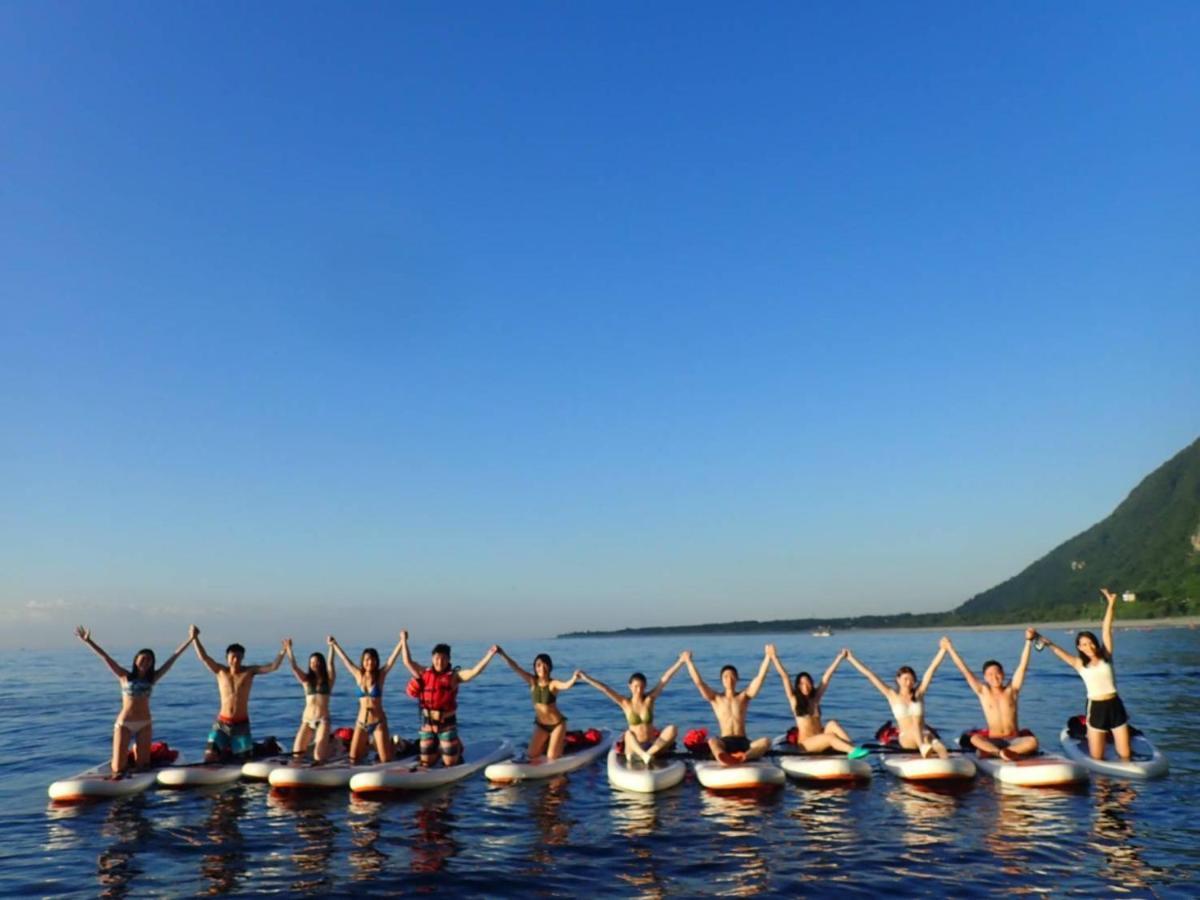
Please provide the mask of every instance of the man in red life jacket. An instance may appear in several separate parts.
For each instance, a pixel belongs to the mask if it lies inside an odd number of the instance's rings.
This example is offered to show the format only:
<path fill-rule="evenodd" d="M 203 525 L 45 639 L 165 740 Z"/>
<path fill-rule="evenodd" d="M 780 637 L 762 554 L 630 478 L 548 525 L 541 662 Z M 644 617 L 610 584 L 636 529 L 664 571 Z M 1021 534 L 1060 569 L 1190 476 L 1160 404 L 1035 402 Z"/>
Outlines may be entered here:
<path fill-rule="evenodd" d="M 407 631 L 401 631 L 401 660 L 413 676 L 408 686 L 408 694 L 419 701 L 422 724 L 418 735 L 420 764 L 425 768 L 433 765 L 440 749 L 443 765 L 448 767 L 461 762 L 463 749 L 457 730 L 457 694 L 459 685 L 480 675 L 500 648 L 494 644 L 472 669 L 451 668 L 451 650 L 448 644 L 438 644 L 433 648 L 431 666 L 422 667 L 412 660 L 409 649 Z"/>

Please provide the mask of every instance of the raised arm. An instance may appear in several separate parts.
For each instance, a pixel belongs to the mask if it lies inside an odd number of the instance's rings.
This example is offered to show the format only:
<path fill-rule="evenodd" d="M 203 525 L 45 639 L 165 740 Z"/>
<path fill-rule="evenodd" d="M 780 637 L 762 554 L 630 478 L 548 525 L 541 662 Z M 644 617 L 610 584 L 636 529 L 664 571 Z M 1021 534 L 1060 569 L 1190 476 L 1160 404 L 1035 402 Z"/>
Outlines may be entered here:
<path fill-rule="evenodd" d="M 764 655 L 757 674 L 747 687 L 745 694 L 747 698 L 752 699 L 756 697 L 762 687 L 771 663 L 771 657 L 775 650 L 774 644 L 767 644 L 764 649 Z"/>
<path fill-rule="evenodd" d="M 580 671 L 579 676 L 581 680 L 593 687 L 606 696 L 610 700 L 623 708 L 626 699 L 603 682 L 590 676 L 585 672 Z"/>
<path fill-rule="evenodd" d="M 1047 637 L 1035 631 L 1034 636 L 1035 640 L 1039 638 L 1043 641 L 1044 645 L 1050 649 L 1061 660 L 1068 665 L 1077 670 L 1081 669 L 1082 663 L 1078 657 L 1067 652 L 1055 644 Z"/>
<path fill-rule="evenodd" d="M 1102 624 L 1102 639 L 1106 649 L 1111 658 L 1114 649 L 1113 634 L 1113 622 L 1115 614 L 1115 606 L 1117 598 L 1116 594 L 1103 587 L 1101 591 L 1107 603 L 1107 607 Z"/>
<path fill-rule="evenodd" d="M 498 645 L 493 645 L 473 668 L 459 670 L 459 677 L 460 681 L 465 682 L 469 681 L 476 677 L 484 671 L 490 662 L 499 651 Z"/>
<path fill-rule="evenodd" d="M 510 657 L 502 648 L 498 648 L 498 653 L 515 673 L 524 681 L 528 684 L 532 685 L 535 681 L 534 676 L 525 670 Z"/>
<path fill-rule="evenodd" d="M 1036 637 L 1036 632 L 1031 628 L 1027 628 L 1025 634 L 1025 641 L 1020 660 L 1011 682 L 1013 692 L 1019 693 L 1023 685 L 1031 658 L 1032 643 Z"/>
<path fill-rule="evenodd" d="M 580 678 L 581 673 L 579 670 L 575 670 L 570 679 L 564 681 L 555 679 L 552 679 L 549 684 L 557 692 L 566 691 L 573 687 Z"/>
<path fill-rule="evenodd" d="M 794 710 L 796 705 L 795 691 L 789 674 L 778 657 L 777 652 L 771 652 L 770 657 L 771 661 L 780 676 L 782 683 L 790 708 Z"/>
<path fill-rule="evenodd" d="M 307 685 L 307 673 L 298 666 L 295 659 L 291 640 L 287 640 L 284 645 L 285 651 L 295 678 L 299 682 L 303 685 Z"/>
<path fill-rule="evenodd" d="M 695 666 L 692 657 L 691 651 L 685 651 L 685 663 L 688 669 L 690 676 L 702 697 L 707 701 L 712 702 L 716 696 L 715 692 L 705 683 Z"/>
<path fill-rule="evenodd" d="M 938 653 L 934 657 L 926 671 L 917 689 L 914 693 L 914 699 L 919 699 L 923 697 L 931 684 L 937 670 L 944 658 L 947 651 L 945 647 L 939 647 Z"/>
<path fill-rule="evenodd" d="M 327 655 L 327 667 L 329 686 L 331 693 L 336 679 L 336 658 L 332 645 L 329 645 Z"/>
<path fill-rule="evenodd" d="M 211 658 L 204 648 L 199 638 L 199 628 L 193 624 L 190 628 L 190 634 L 194 647 L 201 662 L 211 672 L 215 675 L 224 670 L 224 667 Z"/>
<path fill-rule="evenodd" d="M 846 659 L 854 667 L 881 693 L 890 700 L 895 691 L 890 688 L 868 667 L 857 659 L 849 649 L 845 649 Z"/>
<path fill-rule="evenodd" d="M 982 691 L 983 687 L 977 678 L 961 658 L 948 637 L 942 637 L 940 646 L 948 652 L 952 660 L 961 673 L 973 692 L 978 694 Z"/>
<path fill-rule="evenodd" d="M 649 700 L 656 701 L 672 678 L 684 664 L 682 653 L 679 658 L 668 668 L 660 678 L 656 686 L 649 692 L 647 696 Z"/>
<path fill-rule="evenodd" d="M 402 648 L 407 647 L 407 632 L 401 632 L 396 645 L 385 663 L 381 668 L 380 672 L 381 676 L 386 676 L 390 671 L 400 656 Z"/>
<path fill-rule="evenodd" d="M 408 643 L 408 631 L 402 630 L 400 634 L 401 662 L 414 678 L 420 678 L 424 668 L 412 660 Z M 460 679 L 462 674 L 460 671 Z M 463 678 L 464 681 L 468 679 Z"/>
<path fill-rule="evenodd" d="M 155 683 L 162 679 L 167 673 L 193 640 L 190 634 L 187 639 L 179 645 L 174 652 L 158 670 L 155 675 Z"/>
<path fill-rule="evenodd" d="M 327 639 L 329 645 L 347 668 L 352 674 L 356 681 L 361 683 L 362 671 L 360 667 L 355 665 L 349 658 L 333 636 L 329 636 Z"/>
<path fill-rule="evenodd" d="M 845 650 L 837 654 L 822 676 L 820 684 L 816 687 L 815 694 L 815 701 L 819 704 L 834 674 L 841 663 L 846 657 Z"/>
<path fill-rule="evenodd" d="M 281 639 L 281 647 L 274 660 L 270 663 L 257 665 L 253 667 L 248 667 L 255 675 L 268 674 L 274 672 L 280 667 L 285 656 L 287 647 L 291 642 L 290 638 Z"/>
<path fill-rule="evenodd" d="M 89 630 L 81 625 L 76 628 L 75 633 L 81 640 L 86 645 L 101 658 L 116 677 L 120 679 L 125 679 L 129 677 L 129 673 L 107 654 L 99 645 L 92 641 Z"/>

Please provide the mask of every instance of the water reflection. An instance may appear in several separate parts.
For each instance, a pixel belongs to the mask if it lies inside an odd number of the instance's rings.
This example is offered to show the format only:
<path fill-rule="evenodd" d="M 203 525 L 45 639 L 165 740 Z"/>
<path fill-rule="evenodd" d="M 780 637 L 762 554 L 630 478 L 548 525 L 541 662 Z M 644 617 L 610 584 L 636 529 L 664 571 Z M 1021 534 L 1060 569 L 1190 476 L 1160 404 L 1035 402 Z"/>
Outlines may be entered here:
<path fill-rule="evenodd" d="M 226 893 L 237 889 L 247 875 L 248 864 L 244 841 L 240 829 L 240 821 L 246 812 L 246 797 L 242 790 L 223 791 L 212 798 L 212 805 L 203 826 L 211 849 L 201 856 L 201 876 L 209 882 L 209 893 Z"/>
<path fill-rule="evenodd" d="M 713 879 L 719 893 L 742 896 L 759 893 L 770 889 L 771 869 L 768 842 L 763 839 L 763 822 L 774 815 L 784 792 L 780 790 L 763 793 L 718 793 L 704 789 L 701 794 L 701 816 L 718 828 L 717 838 L 721 845 L 722 862 Z"/>
<path fill-rule="evenodd" d="M 137 849 L 149 841 L 153 834 L 154 828 L 150 821 L 144 817 L 144 799 L 139 797 L 123 802 L 112 803 L 100 830 L 101 837 L 111 842 L 107 848 L 101 852 L 97 860 L 97 877 L 101 889 L 100 896 L 116 898 L 127 896 L 132 880 L 143 871 L 135 862 Z"/>
<path fill-rule="evenodd" d="M 1074 816 L 1087 804 L 1088 787 L 1086 783 L 1072 790 L 1022 787 L 997 782 L 994 813 L 988 815 L 989 810 L 975 810 L 976 818 L 985 815 L 989 826 L 982 830 L 983 844 L 994 856 L 1004 874 L 1020 877 L 1039 868 L 1037 860 L 1050 846 L 1053 850 L 1047 862 L 1060 863 L 1076 827 Z"/>
<path fill-rule="evenodd" d="M 417 806 L 414 812 L 414 837 L 411 850 L 410 867 L 413 872 L 428 874 L 442 872 L 461 849 L 455 835 L 456 818 L 450 808 L 451 793 L 446 793 L 441 796 Z"/>
<path fill-rule="evenodd" d="M 377 876 L 384 870 L 390 856 L 380 848 L 381 838 L 381 824 L 380 815 L 382 804 L 371 801 L 353 801 L 350 806 L 347 822 L 353 847 L 348 857 L 353 879 L 357 881 L 368 880 Z"/>
<path fill-rule="evenodd" d="M 291 859 L 297 871 L 297 879 L 290 884 L 293 891 L 305 893 L 321 893 L 331 889 L 330 865 L 333 860 L 337 827 L 327 814 L 335 804 L 339 807 L 344 806 L 340 799 L 336 801 L 322 793 L 307 797 L 303 792 L 282 793 L 273 791 L 267 794 L 268 813 L 273 817 L 286 816 L 294 818 L 299 842 L 292 850 Z"/>
<path fill-rule="evenodd" d="M 1138 796 L 1138 789 L 1132 783 L 1103 779 L 1098 782 L 1095 793 L 1095 805 L 1092 820 L 1092 833 L 1088 844 L 1105 858 L 1100 874 L 1112 885 L 1125 889 L 1147 887 L 1150 878 L 1162 875 L 1162 870 L 1143 861 L 1130 812 Z"/>

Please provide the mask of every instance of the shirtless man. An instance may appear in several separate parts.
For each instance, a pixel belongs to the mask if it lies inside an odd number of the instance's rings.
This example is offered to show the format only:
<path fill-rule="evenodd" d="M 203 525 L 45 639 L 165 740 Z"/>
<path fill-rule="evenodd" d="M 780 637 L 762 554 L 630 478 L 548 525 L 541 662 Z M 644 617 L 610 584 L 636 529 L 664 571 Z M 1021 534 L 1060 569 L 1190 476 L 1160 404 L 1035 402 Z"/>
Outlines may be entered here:
<path fill-rule="evenodd" d="M 684 659 L 691 677 L 702 697 L 709 702 L 717 719 L 721 734 L 721 738 L 710 738 L 708 744 L 714 759 L 727 766 L 762 757 L 770 747 L 771 739 L 764 737 L 753 741 L 747 740 L 745 727 L 748 704 L 756 696 L 763 685 L 774 649 L 774 645 L 767 645 L 759 671 L 745 691 L 737 691 L 738 673 L 734 666 L 726 665 L 721 669 L 720 676 L 724 692 L 719 694 L 705 683 L 694 665 L 691 651 L 685 651 Z"/>
<path fill-rule="evenodd" d="M 1018 723 L 1018 700 L 1030 660 L 1032 642 L 1036 635 L 1031 627 L 1026 630 L 1024 647 L 1018 666 L 1010 683 L 1005 684 L 1003 667 L 997 660 L 987 660 L 983 666 L 983 682 L 979 681 L 962 660 L 948 637 L 942 637 L 940 644 L 949 654 L 972 690 L 979 698 L 988 727 L 970 732 L 970 741 L 980 756 L 998 756 L 1010 761 L 1032 754 L 1038 749 L 1038 740 L 1030 730 L 1020 730 Z"/>
<path fill-rule="evenodd" d="M 191 625 L 190 635 L 200 660 L 216 677 L 220 695 L 220 711 L 209 735 L 205 756 L 205 763 L 219 762 L 230 757 L 247 758 L 253 749 L 248 711 L 248 703 L 253 680 L 256 675 L 274 672 L 280 667 L 286 652 L 287 639 L 283 641 L 280 652 L 271 664 L 245 667 L 242 663 L 246 649 L 239 644 L 230 644 L 226 651 L 227 665 L 222 666 L 209 656 L 200 641 L 198 626 Z"/>

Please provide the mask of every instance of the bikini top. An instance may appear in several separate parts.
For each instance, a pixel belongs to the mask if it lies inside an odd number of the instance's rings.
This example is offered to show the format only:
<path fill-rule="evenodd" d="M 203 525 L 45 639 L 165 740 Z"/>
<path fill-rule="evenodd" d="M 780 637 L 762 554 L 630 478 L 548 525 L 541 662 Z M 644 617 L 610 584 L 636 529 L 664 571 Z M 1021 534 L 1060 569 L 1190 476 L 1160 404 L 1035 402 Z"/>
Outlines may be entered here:
<path fill-rule="evenodd" d="M 122 687 L 122 693 L 127 696 L 132 697 L 149 697 L 153 689 L 153 682 L 141 679 L 133 679 L 131 678 L 126 680 Z"/>
<path fill-rule="evenodd" d="M 548 684 L 544 685 L 539 684 L 535 681 L 531 686 L 531 697 L 534 705 L 556 705 L 556 695 Z"/>
<path fill-rule="evenodd" d="M 915 699 L 905 703 L 902 699 L 888 700 L 894 717 L 898 720 L 908 717 L 919 717 L 923 715 L 923 701 Z"/>
<path fill-rule="evenodd" d="M 645 713 L 644 718 L 632 710 L 626 712 L 626 717 L 628 725 L 632 726 L 645 725 L 653 725 L 653 708 L 649 707 Z"/>
<path fill-rule="evenodd" d="M 360 683 L 358 689 L 358 696 L 361 698 L 380 699 L 382 695 L 381 685 L 377 682 L 369 689 L 365 689 Z"/>
<path fill-rule="evenodd" d="M 1084 665 L 1079 670 L 1081 676 L 1084 680 L 1088 699 L 1098 699 L 1110 697 L 1116 693 L 1115 677 L 1111 663 L 1103 660 L 1093 665 Z"/>

